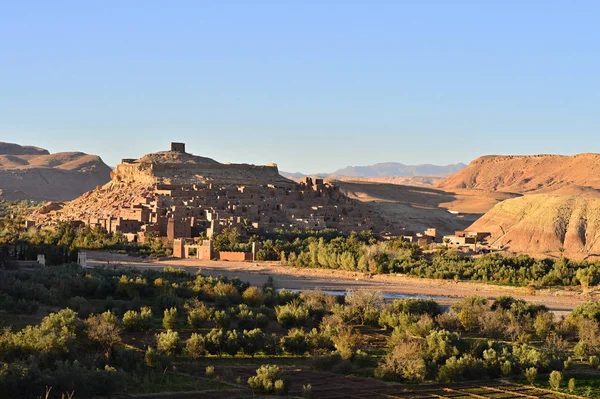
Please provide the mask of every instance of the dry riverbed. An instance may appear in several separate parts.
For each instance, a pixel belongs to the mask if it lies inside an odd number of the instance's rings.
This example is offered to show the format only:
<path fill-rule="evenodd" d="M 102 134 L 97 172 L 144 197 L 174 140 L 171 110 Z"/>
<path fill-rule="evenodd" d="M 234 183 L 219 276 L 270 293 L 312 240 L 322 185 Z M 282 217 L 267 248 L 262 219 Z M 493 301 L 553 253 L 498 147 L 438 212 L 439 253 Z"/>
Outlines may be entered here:
<path fill-rule="evenodd" d="M 531 302 L 545 305 L 559 315 L 566 314 L 579 305 L 593 299 L 575 289 L 546 289 L 536 290 L 526 287 L 514 287 L 472 282 L 418 278 L 395 275 L 367 275 L 362 273 L 323 269 L 298 268 L 287 266 L 283 266 L 276 262 L 249 262 L 203 261 L 192 259 L 170 259 L 158 261 L 151 261 L 119 254 L 91 250 L 88 254 L 88 266 L 105 265 L 120 265 L 138 268 L 156 268 L 161 269 L 168 266 L 189 269 L 191 273 L 201 268 L 203 274 L 215 276 L 221 275 L 231 278 L 236 277 L 253 285 L 263 285 L 271 275 L 274 280 L 275 287 L 298 290 L 321 290 L 342 291 L 356 289 L 370 289 L 392 294 L 400 294 L 431 297 L 441 304 L 448 305 L 465 297 L 476 295 L 488 298 L 494 298 L 505 294 Z"/>

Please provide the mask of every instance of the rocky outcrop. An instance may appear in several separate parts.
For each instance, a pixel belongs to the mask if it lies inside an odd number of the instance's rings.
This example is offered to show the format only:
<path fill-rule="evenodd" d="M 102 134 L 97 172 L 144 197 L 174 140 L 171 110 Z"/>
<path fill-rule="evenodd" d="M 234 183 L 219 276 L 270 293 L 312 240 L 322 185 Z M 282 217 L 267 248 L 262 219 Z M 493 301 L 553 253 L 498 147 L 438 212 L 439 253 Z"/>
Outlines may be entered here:
<path fill-rule="evenodd" d="M 51 154 L 46 150 L 40 148 L 7 143 L 0 143 L 0 198 L 10 200 L 17 200 L 26 199 L 42 201 L 64 201 L 71 200 L 96 187 L 109 181 L 111 169 L 104 163 L 100 157 L 79 152 L 68 152 Z"/>
<path fill-rule="evenodd" d="M 483 156 L 470 163 L 468 167 L 440 182 L 437 187 L 445 189 L 459 189 L 463 188 L 491 190 L 520 193 L 557 193 L 582 195 L 588 197 L 600 197 L 600 154 L 587 153 L 571 156 L 549 155 L 521 156 Z"/>

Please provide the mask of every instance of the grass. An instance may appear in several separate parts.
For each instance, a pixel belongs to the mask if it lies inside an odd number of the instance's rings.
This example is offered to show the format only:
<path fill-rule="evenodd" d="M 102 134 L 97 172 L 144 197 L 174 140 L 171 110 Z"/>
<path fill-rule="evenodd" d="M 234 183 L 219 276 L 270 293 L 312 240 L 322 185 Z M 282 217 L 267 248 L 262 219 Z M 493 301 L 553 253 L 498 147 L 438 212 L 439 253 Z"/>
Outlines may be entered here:
<path fill-rule="evenodd" d="M 224 390 L 232 390 L 231 386 L 215 380 L 202 379 L 180 374 L 168 372 L 163 375 L 158 375 L 149 379 L 147 378 L 143 381 L 132 384 L 128 387 L 128 392 L 134 394 L 170 392 L 188 392 L 201 391 Z"/>
<path fill-rule="evenodd" d="M 570 378 L 575 378 L 576 382 L 576 387 L 573 394 L 581 397 L 592 398 L 596 398 L 600 399 L 600 375 L 577 374 L 563 373 L 563 378 L 559 392 L 569 394 L 567 387 L 568 382 Z M 540 376 L 534 385 L 537 387 L 551 390 L 551 388 L 547 376 Z M 529 385 L 523 378 L 515 381 L 520 384 Z"/>

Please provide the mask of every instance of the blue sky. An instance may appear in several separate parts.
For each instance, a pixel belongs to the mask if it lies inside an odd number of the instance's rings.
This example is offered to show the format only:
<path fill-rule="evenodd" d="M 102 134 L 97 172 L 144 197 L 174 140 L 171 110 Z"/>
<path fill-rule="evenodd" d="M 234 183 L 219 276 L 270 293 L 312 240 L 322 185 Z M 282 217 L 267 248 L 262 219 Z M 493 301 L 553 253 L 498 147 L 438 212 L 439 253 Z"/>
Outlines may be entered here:
<path fill-rule="evenodd" d="M 600 53 L 599 2 L 569 1 L 315 1 L 23 1 L 0 1 L 0 140 L 42 146 L 54 152 L 78 150 L 101 155 L 112 166 L 120 160 L 167 148 L 170 141 L 186 141 L 190 152 L 224 161 L 258 163 L 277 162 L 283 171 L 327 172 L 346 166 L 388 161 L 443 164 L 469 161 L 483 154 L 511 154 L 600 152 Z"/>

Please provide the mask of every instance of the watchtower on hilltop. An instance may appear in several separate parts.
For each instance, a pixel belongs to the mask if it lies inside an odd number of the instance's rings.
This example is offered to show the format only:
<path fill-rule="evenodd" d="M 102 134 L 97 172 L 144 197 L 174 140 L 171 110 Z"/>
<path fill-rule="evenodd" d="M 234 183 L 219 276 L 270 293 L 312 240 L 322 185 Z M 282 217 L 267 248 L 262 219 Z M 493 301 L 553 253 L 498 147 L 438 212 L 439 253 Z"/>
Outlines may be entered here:
<path fill-rule="evenodd" d="M 185 143 L 171 142 L 171 152 L 176 152 L 185 153 Z"/>

